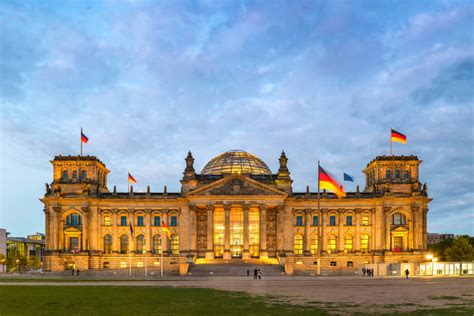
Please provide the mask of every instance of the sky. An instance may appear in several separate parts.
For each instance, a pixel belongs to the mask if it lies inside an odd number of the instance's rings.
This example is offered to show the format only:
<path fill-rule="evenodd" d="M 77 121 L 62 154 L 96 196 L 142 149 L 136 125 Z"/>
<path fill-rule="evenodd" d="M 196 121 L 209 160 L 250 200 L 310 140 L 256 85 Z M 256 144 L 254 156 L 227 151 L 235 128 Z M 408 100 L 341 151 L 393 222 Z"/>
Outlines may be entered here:
<path fill-rule="evenodd" d="M 355 184 L 349 184 L 346 189 L 354 192 L 356 184 L 365 185 L 362 169 L 377 155 L 389 154 L 389 132 L 391 128 L 408 135 L 407 145 L 394 144 L 394 154 L 417 155 L 423 162 L 420 168 L 421 182 L 426 182 L 431 199 L 428 223 L 428 232 L 474 234 L 474 3 L 470 1 L 277 1 L 140 1 L 0 1 L 0 225 L 16 236 L 44 231 L 43 206 L 39 200 L 44 193 L 44 183 L 53 181 L 51 161 L 55 155 L 78 155 L 80 148 L 80 127 L 89 138 L 83 153 L 98 156 L 111 171 L 108 180 L 110 189 L 116 184 L 118 191 L 126 191 L 128 170 L 138 180 L 135 191 L 143 191 L 150 184 L 152 191 L 161 192 L 165 184 L 170 191 L 178 192 L 188 150 L 192 151 L 197 172 L 214 156 L 231 149 L 241 149 L 257 155 L 276 173 L 281 150 L 285 150 L 295 191 L 304 191 L 307 185 L 315 192 L 317 161 L 342 180 L 342 171 L 356 176 Z"/>

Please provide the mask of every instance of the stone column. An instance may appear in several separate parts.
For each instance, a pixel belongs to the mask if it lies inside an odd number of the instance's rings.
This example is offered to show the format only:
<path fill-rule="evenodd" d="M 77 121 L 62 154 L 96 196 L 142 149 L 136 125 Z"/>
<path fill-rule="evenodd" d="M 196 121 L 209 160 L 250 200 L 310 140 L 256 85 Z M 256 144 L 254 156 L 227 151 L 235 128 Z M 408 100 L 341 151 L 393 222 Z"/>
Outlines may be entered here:
<path fill-rule="evenodd" d="M 152 210 L 149 209 L 145 210 L 145 232 L 146 230 L 145 238 L 145 242 L 146 252 L 150 254 L 151 252 L 152 254 L 152 236 L 151 223 L 152 219 L 151 215 L 151 211 Z"/>
<path fill-rule="evenodd" d="M 337 236 L 338 234 L 337 241 L 337 252 L 343 251 L 344 249 L 345 238 L 343 234 L 344 217 L 344 213 L 345 213 L 343 209 L 338 209 L 337 211 L 338 213 L 337 220 L 338 227 L 338 231 Z"/>
<path fill-rule="evenodd" d="M 112 226 L 113 224 L 112 231 L 112 252 L 115 253 L 119 253 L 120 249 L 120 236 L 118 236 L 118 211 L 119 210 L 115 209 L 113 210 L 112 211 Z"/>
<path fill-rule="evenodd" d="M 162 238 L 162 251 L 164 256 L 170 255 L 169 254 L 170 251 L 169 247 L 170 241 L 166 236 Z M 168 210 L 162 210 L 162 216 L 161 220 L 169 227 L 168 218 Z"/>
<path fill-rule="evenodd" d="M 427 239 L 426 241 L 427 235 L 427 215 L 428 209 L 426 208 L 424 209 L 423 210 L 423 227 L 422 231 L 423 245 L 423 250 L 427 250 Z"/>
<path fill-rule="evenodd" d="M 244 234 L 243 251 L 242 258 L 245 259 L 250 259 L 249 242 L 249 205 L 243 205 L 243 212 L 244 224 L 243 222 L 244 227 L 243 234 Z"/>
<path fill-rule="evenodd" d="M 80 251 L 84 251 L 88 250 L 88 244 L 87 246 L 88 240 L 88 233 L 90 218 L 90 208 L 88 207 L 82 207 L 82 215 L 81 213 L 82 219 L 82 231 L 81 238 Z"/>
<path fill-rule="evenodd" d="M 230 215 L 231 207 L 230 205 L 226 205 L 224 206 L 225 214 L 225 230 L 224 249 L 224 253 L 223 258 L 227 260 L 231 259 L 230 240 L 230 224 L 231 226 L 230 219 Z"/>
<path fill-rule="evenodd" d="M 355 221 L 356 225 L 355 232 L 355 245 L 354 251 L 359 252 L 360 250 L 360 245 L 361 231 L 360 214 L 361 210 L 360 209 L 356 209 L 355 212 Z"/>
<path fill-rule="evenodd" d="M 189 244 L 190 254 L 194 256 L 197 256 L 197 217 L 196 206 L 192 204 L 189 208 L 189 215 L 190 219 L 189 228 Z"/>
<path fill-rule="evenodd" d="M 50 213 L 48 208 L 46 207 L 44 208 L 45 220 L 45 249 L 46 251 L 51 250 L 51 243 L 50 245 L 51 240 L 50 221 Z"/>
<path fill-rule="evenodd" d="M 266 216 L 267 206 L 265 205 L 261 205 L 260 208 L 260 259 L 264 259 L 268 258 L 267 248 L 266 231 Z"/>
<path fill-rule="evenodd" d="M 214 259 L 214 242 L 213 235 L 214 237 L 213 220 L 213 205 L 207 205 L 207 236 L 206 238 L 207 242 L 206 259 Z"/>
<path fill-rule="evenodd" d="M 391 243 L 390 224 L 390 209 L 389 207 L 385 207 L 384 210 L 385 228 L 385 250 L 392 250 L 391 247 Z"/>
<path fill-rule="evenodd" d="M 284 252 L 283 242 L 284 238 L 284 206 L 277 206 L 277 255 L 283 254 Z"/>
<path fill-rule="evenodd" d="M 325 210 L 321 209 L 321 211 L 319 215 L 320 217 L 321 232 L 320 241 L 318 245 L 318 247 L 321 247 L 321 253 L 324 252 L 328 253 L 327 252 L 327 241 L 328 243 L 327 236 L 327 226 L 326 222 L 327 218 L 327 210 Z"/>
<path fill-rule="evenodd" d="M 372 239 L 374 239 L 375 243 L 375 249 L 383 251 L 385 248 L 385 242 L 386 244 L 385 237 L 386 232 L 385 229 L 386 224 L 385 219 L 385 215 L 383 205 L 379 204 L 381 205 L 376 205 L 375 212 L 374 216 L 372 218 L 373 220 L 371 224 L 372 224 L 373 230 Z"/>
<path fill-rule="evenodd" d="M 51 208 L 52 212 L 52 238 L 51 243 L 53 248 L 51 249 L 56 250 L 62 250 L 59 246 L 59 228 L 60 220 L 59 215 L 60 211 L 60 207 L 53 207 Z"/>
<path fill-rule="evenodd" d="M 304 231 L 304 254 L 305 256 L 309 256 L 311 255 L 310 246 L 311 242 L 310 233 L 311 210 L 310 209 L 306 209 L 305 212 L 305 217 L 304 224 L 305 222 Z"/>
<path fill-rule="evenodd" d="M 101 235 L 99 230 L 98 221 L 98 208 L 95 206 L 93 206 L 89 208 L 89 227 L 87 239 L 88 246 L 88 250 L 93 251 L 100 251 L 101 247 L 100 239 L 101 241 Z"/>

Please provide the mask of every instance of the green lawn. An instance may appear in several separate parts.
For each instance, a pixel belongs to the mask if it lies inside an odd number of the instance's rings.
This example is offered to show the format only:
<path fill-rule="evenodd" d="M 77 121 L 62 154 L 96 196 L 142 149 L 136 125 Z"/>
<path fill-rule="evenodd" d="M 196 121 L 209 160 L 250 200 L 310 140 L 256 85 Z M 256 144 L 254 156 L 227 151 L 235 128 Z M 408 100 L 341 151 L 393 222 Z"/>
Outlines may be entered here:
<path fill-rule="evenodd" d="M 151 287 L 105 286 L 0 286 L 0 315 L 124 315 L 227 315 L 324 315 L 325 312 L 314 307 L 302 307 L 277 303 L 271 303 L 271 300 L 251 296 L 241 293 L 220 291 L 208 289 Z"/>

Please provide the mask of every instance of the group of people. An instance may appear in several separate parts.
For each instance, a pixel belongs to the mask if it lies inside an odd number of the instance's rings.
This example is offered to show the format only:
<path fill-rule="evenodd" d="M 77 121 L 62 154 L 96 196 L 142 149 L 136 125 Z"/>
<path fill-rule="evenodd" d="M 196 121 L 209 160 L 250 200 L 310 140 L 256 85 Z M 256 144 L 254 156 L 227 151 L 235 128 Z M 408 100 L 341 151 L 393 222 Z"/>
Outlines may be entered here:
<path fill-rule="evenodd" d="M 366 270 L 365 266 L 362 270 L 363 274 L 363 276 L 372 277 L 374 276 L 374 269 L 372 268 L 373 269 L 369 269 L 367 268 Z"/>
<path fill-rule="evenodd" d="M 72 276 L 74 276 L 75 271 L 76 273 L 76 275 L 79 276 L 80 270 L 78 269 L 72 269 Z"/>
<path fill-rule="evenodd" d="M 262 275 L 262 273 L 260 269 L 255 268 L 254 271 L 254 279 L 261 279 Z M 247 269 L 247 277 L 251 276 L 250 275 L 250 270 Z"/>

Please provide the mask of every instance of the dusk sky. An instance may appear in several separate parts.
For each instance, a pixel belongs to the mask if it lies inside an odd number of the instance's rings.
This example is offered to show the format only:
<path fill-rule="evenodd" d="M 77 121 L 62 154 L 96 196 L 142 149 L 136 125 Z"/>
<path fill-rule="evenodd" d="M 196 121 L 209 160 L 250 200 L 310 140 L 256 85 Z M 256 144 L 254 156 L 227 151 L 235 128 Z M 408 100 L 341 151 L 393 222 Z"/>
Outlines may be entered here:
<path fill-rule="evenodd" d="M 421 182 L 427 182 L 431 202 L 428 220 L 428 232 L 474 234 L 474 5 L 472 1 L 143 1 L 81 1 L 1 1 L 0 6 L 0 226 L 17 236 L 44 231 L 44 214 L 40 199 L 45 191 L 44 182 L 52 182 L 52 166 L 49 161 L 56 155 L 78 155 L 80 148 L 80 127 L 89 138 L 83 153 L 98 156 L 110 170 L 108 185 L 126 192 L 128 170 L 138 180 L 135 191 L 143 191 L 150 184 L 152 191 L 179 191 L 187 151 L 192 150 L 197 173 L 214 156 L 231 149 L 241 149 L 257 155 L 276 173 L 281 150 L 286 150 L 294 191 L 304 191 L 308 184 L 313 192 L 317 187 L 316 167 L 318 161 L 341 180 L 343 172 L 355 175 L 355 183 L 347 186 L 348 192 L 366 184 L 361 170 L 377 155 L 389 154 L 389 130 L 393 128 L 407 135 L 407 145 L 394 144 L 394 154 L 417 155 L 421 160 Z"/>

